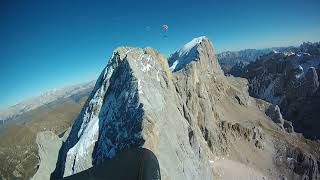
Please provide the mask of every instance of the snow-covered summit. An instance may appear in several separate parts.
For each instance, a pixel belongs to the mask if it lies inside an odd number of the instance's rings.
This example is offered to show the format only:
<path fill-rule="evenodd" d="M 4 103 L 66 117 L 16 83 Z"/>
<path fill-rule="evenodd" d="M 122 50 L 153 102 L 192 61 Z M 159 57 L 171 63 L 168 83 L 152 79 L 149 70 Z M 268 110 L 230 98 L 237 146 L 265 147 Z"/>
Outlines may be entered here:
<path fill-rule="evenodd" d="M 208 40 L 209 39 L 205 36 L 200 36 L 202 37 L 195 38 L 189 42 L 172 54 L 169 58 L 169 65 L 171 70 L 173 71 L 177 71 L 181 69 L 195 59 L 198 54 L 198 48 L 200 43 L 206 40 L 207 42 Z"/>
<path fill-rule="evenodd" d="M 191 50 L 205 39 L 207 38 L 204 36 L 200 36 L 202 37 L 195 38 L 193 39 L 182 47 L 182 48 L 177 51 L 179 54 L 179 56 L 182 56 L 187 54 L 190 53 Z"/>

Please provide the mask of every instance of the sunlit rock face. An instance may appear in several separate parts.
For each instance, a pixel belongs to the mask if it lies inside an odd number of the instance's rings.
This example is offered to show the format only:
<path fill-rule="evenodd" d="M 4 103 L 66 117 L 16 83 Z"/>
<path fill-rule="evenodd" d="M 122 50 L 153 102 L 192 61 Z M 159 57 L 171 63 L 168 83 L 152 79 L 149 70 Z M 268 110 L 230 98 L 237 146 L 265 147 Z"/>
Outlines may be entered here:
<path fill-rule="evenodd" d="M 55 172 L 56 177 L 68 176 L 84 170 L 96 165 L 98 165 L 106 159 L 113 158 L 119 151 L 130 148 L 137 147 L 145 147 L 154 151 L 158 158 L 161 165 L 162 176 L 177 179 L 193 179 L 196 177 L 203 177 L 208 179 L 212 179 L 212 174 L 207 155 L 200 156 L 194 152 L 189 143 L 188 129 L 189 125 L 179 110 L 179 99 L 172 81 L 172 76 L 167 63 L 167 59 L 156 51 L 149 48 L 143 49 L 122 47 L 115 50 L 107 66 L 101 74 L 91 95 L 84 108 L 73 126 L 70 134 L 60 153 L 58 165 Z M 198 148 L 209 152 L 204 140 Z"/>
<path fill-rule="evenodd" d="M 277 142 L 293 149 L 293 145 L 287 142 L 278 141 L 271 132 L 276 132 L 283 135 L 287 133 L 271 120 L 266 114 L 267 103 L 254 99 L 248 95 L 248 82 L 243 78 L 225 77 L 216 59 L 214 49 L 211 42 L 205 37 L 200 37 L 192 40 L 172 55 L 168 60 L 156 50 L 149 48 L 144 49 L 123 47 L 116 49 L 96 83 L 95 87 L 71 129 L 70 134 L 61 147 L 56 168 L 52 175 L 53 178 L 65 177 L 85 170 L 93 166 L 97 166 L 103 162 L 114 157 L 122 150 L 139 147 L 144 147 L 154 152 L 159 161 L 162 179 L 214 179 L 219 178 L 224 174 L 232 175 L 241 177 L 249 174 L 255 177 L 274 179 L 281 174 L 290 175 L 297 173 L 285 167 L 279 170 L 274 160 L 280 156 L 284 156 L 286 152 L 279 152 L 275 150 Z M 229 173 L 230 169 L 225 169 L 230 162 L 234 168 L 252 169 L 253 172 L 241 171 L 233 171 Z M 313 161 L 317 155 L 313 151 L 307 152 L 300 150 L 304 154 L 309 154 Z M 290 139 L 295 135 L 289 134 Z"/>

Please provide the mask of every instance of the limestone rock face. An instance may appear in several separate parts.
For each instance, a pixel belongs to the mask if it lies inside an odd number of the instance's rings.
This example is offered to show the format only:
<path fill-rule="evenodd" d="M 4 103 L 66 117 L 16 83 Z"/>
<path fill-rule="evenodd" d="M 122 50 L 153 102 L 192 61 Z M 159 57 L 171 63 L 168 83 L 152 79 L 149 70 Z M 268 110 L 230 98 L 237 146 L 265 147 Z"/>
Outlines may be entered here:
<path fill-rule="evenodd" d="M 185 68 L 185 67 L 195 63 L 196 62 L 197 69 L 198 68 L 209 73 L 221 73 L 223 72 L 217 60 L 216 61 L 215 51 L 212 45 L 212 44 L 207 37 L 203 36 L 201 37 L 195 38 L 180 49 L 175 52 L 169 57 L 168 62 L 171 70 L 174 72 L 178 71 Z"/>
<path fill-rule="evenodd" d="M 258 108 L 262 111 L 275 123 L 282 129 L 289 133 L 293 133 L 294 131 L 294 129 L 291 122 L 287 120 L 283 119 L 279 106 L 275 105 L 272 104 L 260 99 L 256 99 L 256 101 Z"/>
<path fill-rule="evenodd" d="M 32 178 L 34 180 L 49 180 L 50 178 L 50 174 L 54 171 L 58 157 L 59 150 L 62 144 L 62 140 L 56 135 L 53 132 L 49 131 L 45 131 L 43 132 L 39 132 L 37 135 L 36 141 L 38 145 L 39 154 L 40 158 L 40 162 L 39 167 L 36 173 Z"/>
<path fill-rule="evenodd" d="M 297 174 L 291 169 L 287 168 L 283 171 L 279 171 L 275 159 L 279 156 L 286 156 L 285 152 L 276 153 L 276 142 L 291 149 L 295 146 L 290 140 L 294 138 L 295 134 L 289 134 L 284 131 L 266 115 L 265 111 L 259 108 L 257 101 L 248 95 L 248 81 L 241 78 L 225 77 L 216 59 L 212 43 L 205 37 L 199 37 L 192 40 L 172 55 L 168 60 L 156 50 L 149 48 L 144 49 L 123 47 L 116 49 L 96 83 L 95 87 L 71 129 L 68 137 L 63 144 L 60 150 L 57 165 L 52 177 L 59 178 L 78 173 L 93 166 L 97 166 L 107 159 L 111 159 L 122 150 L 139 147 L 144 147 L 154 152 L 159 161 L 162 179 L 212 179 L 221 178 L 222 174 L 231 174 L 235 176 L 250 178 L 249 173 L 244 171 L 232 171 L 238 168 L 251 169 L 250 173 L 266 179 L 276 179 L 281 174 L 290 175 Z M 305 148 L 301 152 L 310 155 L 313 160 L 320 157 L 302 138 L 298 140 Z M 231 164 L 233 169 L 224 168 Z M 316 176 L 319 171 L 313 171 Z M 287 136 L 289 140 L 283 138 Z"/>
<path fill-rule="evenodd" d="M 59 157 L 59 165 L 56 170 L 55 177 L 68 176 L 97 165 L 105 160 L 113 157 L 121 150 L 137 147 L 145 147 L 153 151 L 157 156 L 161 165 L 161 174 L 164 179 L 194 179 L 197 177 L 201 177 L 205 179 L 212 179 L 213 175 L 208 161 L 209 151 L 204 140 L 197 140 L 199 135 L 195 132 L 192 137 L 199 142 L 196 153 L 190 145 L 189 138 L 190 134 L 188 122 L 184 118 L 180 111 L 181 107 L 175 103 L 180 100 L 175 91 L 175 87 L 172 81 L 172 75 L 169 69 L 166 58 L 153 49 L 125 48 L 118 48 L 114 53 L 107 66 L 98 79 L 96 86 L 82 112 L 74 124 L 68 138 L 62 148 L 62 152 Z M 199 150 L 203 151 L 202 157 L 198 155 Z"/>
<path fill-rule="evenodd" d="M 240 76 L 248 79 L 249 83 L 249 92 L 252 97 L 260 98 L 280 107 L 283 118 L 291 121 L 296 131 L 302 133 L 307 137 L 313 139 L 320 139 L 319 118 L 319 111 L 317 110 L 320 105 L 319 82 L 320 62 L 320 57 L 317 53 L 319 48 L 319 43 L 314 44 L 307 44 L 301 45 L 300 51 L 295 53 L 291 52 L 280 53 L 275 51 L 263 56 L 256 61 L 251 63 L 244 68 Z"/>
<path fill-rule="evenodd" d="M 275 105 L 276 106 L 272 105 L 268 108 L 267 112 L 266 112 L 269 117 L 276 123 L 281 125 L 281 127 L 284 123 L 284 120 L 280 111 L 280 110 L 279 106 Z"/>

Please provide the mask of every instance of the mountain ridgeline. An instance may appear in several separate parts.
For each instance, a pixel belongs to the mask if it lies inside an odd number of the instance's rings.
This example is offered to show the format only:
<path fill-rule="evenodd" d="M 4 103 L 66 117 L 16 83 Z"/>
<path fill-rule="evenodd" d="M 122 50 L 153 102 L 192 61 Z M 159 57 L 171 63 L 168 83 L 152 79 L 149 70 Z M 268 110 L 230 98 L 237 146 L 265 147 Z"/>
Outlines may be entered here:
<path fill-rule="evenodd" d="M 188 180 L 201 179 L 249 179 L 253 177 L 260 179 L 319 179 L 319 144 L 305 139 L 300 135 L 295 133 L 289 121 L 283 119 L 278 107 L 265 101 L 251 97 L 248 92 L 248 83 L 246 79 L 229 76 L 225 76 L 216 58 L 215 51 L 212 44 L 207 37 L 199 37 L 194 39 L 179 49 L 168 59 L 157 51 L 151 48 L 144 48 L 120 47 L 115 50 L 107 65 L 100 75 L 92 92 L 79 115 L 72 126 L 61 139 L 62 144 L 55 162 L 54 160 L 46 161 L 52 149 L 42 148 L 43 156 L 39 166 L 51 168 L 39 168 L 37 174 L 56 179 L 73 175 L 93 167 L 98 167 L 106 161 L 113 158 L 121 152 L 128 149 L 143 148 L 151 150 L 158 158 L 162 179 Z M 40 148 L 43 142 L 39 141 Z"/>
<path fill-rule="evenodd" d="M 249 92 L 251 96 L 263 99 L 280 107 L 282 113 L 284 118 L 291 121 L 296 131 L 301 133 L 308 138 L 315 139 L 320 139 L 320 124 L 319 119 L 320 115 L 319 111 L 320 103 L 319 74 L 320 70 L 320 43 L 303 43 L 297 51 L 281 52 L 274 51 L 267 54 L 258 59 L 258 60 L 240 68 L 235 75 L 248 79 L 249 83 Z"/>
<path fill-rule="evenodd" d="M 288 47 L 278 47 L 259 49 L 248 49 L 237 51 L 228 51 L 222 52 L 217 54 L 217 58 L 224 72 L 228 74 L 232 74 L 234 70 L 233 67 L 240 64 L 245 64 L 245 65 L 251 62 L 253 62 L 260 58 L 260 57 L 269 53 L 273 51 L 284 52 L 296 52 L 300 49 L 298 47 L 290 46 Z"/>

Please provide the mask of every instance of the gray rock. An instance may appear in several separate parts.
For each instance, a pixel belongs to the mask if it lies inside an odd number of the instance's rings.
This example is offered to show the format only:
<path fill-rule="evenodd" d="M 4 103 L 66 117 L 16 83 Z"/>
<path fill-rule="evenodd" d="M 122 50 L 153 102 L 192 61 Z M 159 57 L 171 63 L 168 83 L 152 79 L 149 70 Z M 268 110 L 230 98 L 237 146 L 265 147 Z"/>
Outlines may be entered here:
<path fill-rule="evenodd" d="M 249 83 L 249 92 L 251 96 L 262 99 L 271 103 L 279 106 L 284 119 L 291 121 L 294 127 L 295 131 L 302 133 L 307 137 L 312 139 L 316 139 L 320 138 L 320 128 L 317 126 L 319 117 L 318 108 L 320 104 L 319 87 L 319 79 L 318 74 L 320 62 L 320 56 L 315 52 L 319 52 L 319 43 L 309 43 L 301 45 L 300 50 L 296 53 L 286 52 L 281 53 L 277 52 L 273 52 L 263 56 L 256 61 L 247 65 L 240 76 L 248 79 Z"/>
<path fill-rule="evenodd" d="M 292 122 L 285 120 L 284 121 L 283 128 L 289 133 L 293 133 L 294 132 L 294 128 L 292 124 Z"/>
<path fill-rule="evenodd" d="M 283 128 L 284 120 L 280 111 L 280 109 L 278 105 L 270 105 L 266 112 L 267 115 L 276 123 Z"/>
<path fill-rule="evenodd" d="M 150 48 L 131 48 L 123 47 L 115 50 L 105 69 L 101 73 L 95 87 L 70 131 L 60 150 L 58 162 L 52 178 L 60 178 L 81 172 L 93 166 L 98 166 L 106 160 L 110 159 L 123 150 L 134 148 L 144 147 L 154 152 L 159 161 L 162 179 L 215 179 L 213 165 L 215 158 L 226 157 L 233 152 L 233 159 L 244 162 L 254 162 L 257 168 L 272 179 L 282 171 L 275 169 L 275 175 L 269 175 L 264 169 L 276 167 L 271 158 L 275 155 L 274 142 L 280 142 L 281 138 L 277 140 L 271 132 L 275 132 L 280 135 L 287 134 L 282 131 L 262 112 L 257 108 L 253 98 L 249 97 L 247 90 L 247 81 L 240 78 L 225 77 L 216 59 L 212 43 L 205 37 L 201 37 L 179 50 L 169 60 L 173 73 L 169 68 L 167 59 L 157 51 Z M 272 112 L 277 120 L 284 123 L 279 108 L 274 107 Z M 289 142 L 281 143 L 289 148 L 294 146 Z M 253 167 L 249 163 L 241 167 Z M 293 170 L 287 169 L 288 173 L 294 174 Z M 263 130 L 266 126 L 268 130 Z"/>
<path fill-rule="evenodd" d="M 38 169 L 36 173 L 32 178 L 34 180 L 48 180 L 50 179 L 50 175 L 54 170 L 56 166 L 59 151 L 62 144 L 62 140 L 56 135 L 53 132 L 49 131 L 45 131 L 43 132 L 39 132 L 37 135 L 36 141 L 38 145 L 38 149 L 40 160 L 39 168 Z"/>
<path fill-rule="evenodd" d="M 284 163 L 278 164 L 280 169 L 281 168 L 285 166 L 285 167 L 294 170 L 292 171 L 296 173 L 289 179 L 303 179 L 315 180 L 319 179 L 319 160 L 313 155 L 305 152 L 300 148 L 302 147 L 289 148 L 285 148 L 285 149 L 277 147 L 278 149 L 278 153 L 282 153 L 283 156 L 280 157 Z M 289 177 L 291 176 L 286 176 Z"/>
<path fill-rule="evenodd" d="M 153 49 L 125 48 L 118 48 L 109 62 L 107 67 L 101 74 L 97 82 L 96 86 L 78 119 L 75 122 L 59 156 L 59 164 L 53 176 L 58 177 L 67 176 L 84 170 L 99 164 L 105 160 L 113 157 L 122 150 L 137 147 L 145 147 L 153 151 L 157 156 L 159 160 L 161 170 L 161 174 L 164 179 L 195 179 L 199 177 L 202 179 L 212 179 L 213 177 L 207 157 L 209 151 L 205 142 L 201 138 L 202 135 L 196 131 L 190 132 L 190 126 L 181 113 L 176 103 L 179 102 L 172 79 L 172 75 L 169 69 L 166 58 Z M 192 140 L 192 144 L 196 146 L 196 150 L 190 145 L 189 136 Z M 199 154 L 200 149 L 201 157 Z"/>
<path fill-rule="evenodd" d="M 292 122 L 285 120 L 282 115 L 280 110 L 279 106 L 271 104 L 265 101 L 260 99 L 256 99 L 256 102 L 259 109 L 263 112 L 265 112 L 266 115 L 282 129 L 289 133 L 294 133 L 294 126 L 293 128 Z"/>

